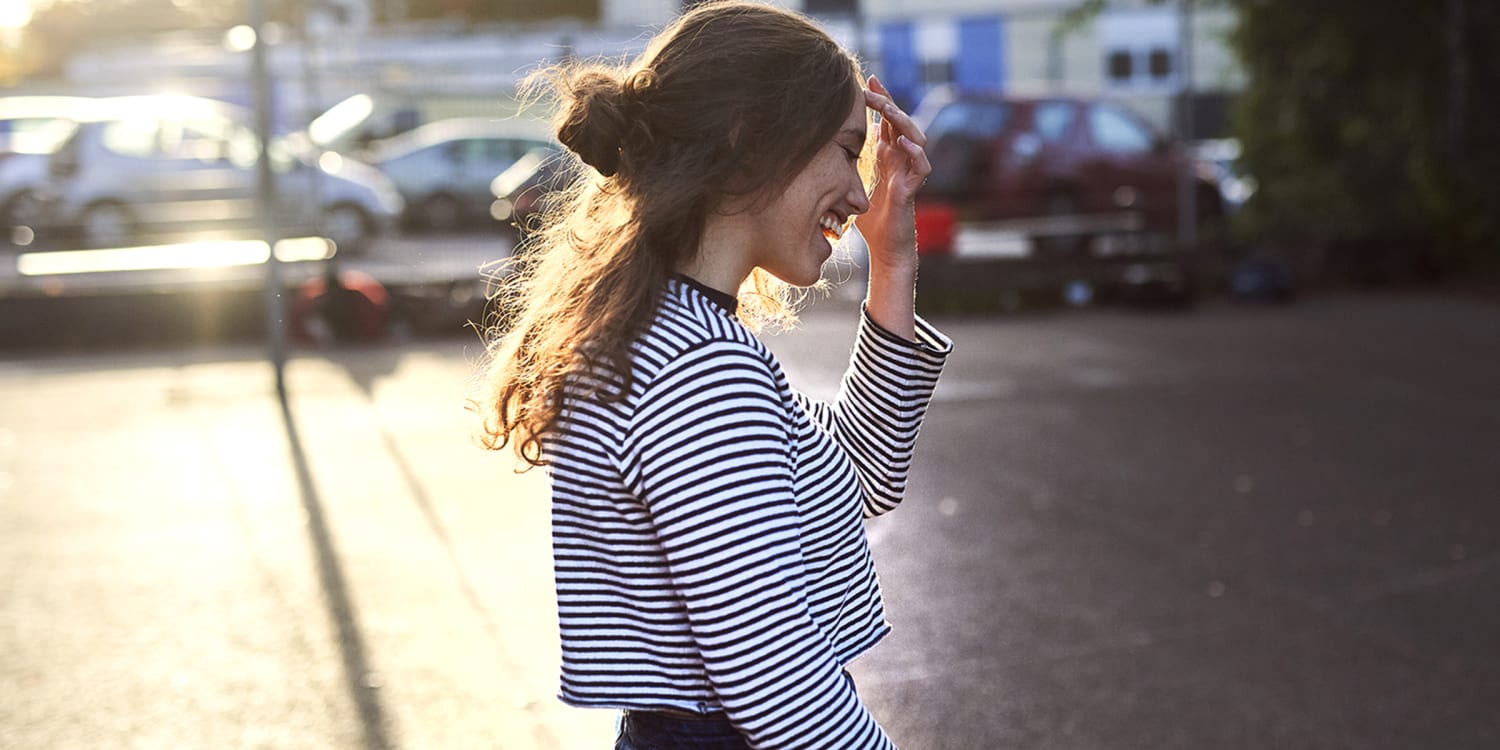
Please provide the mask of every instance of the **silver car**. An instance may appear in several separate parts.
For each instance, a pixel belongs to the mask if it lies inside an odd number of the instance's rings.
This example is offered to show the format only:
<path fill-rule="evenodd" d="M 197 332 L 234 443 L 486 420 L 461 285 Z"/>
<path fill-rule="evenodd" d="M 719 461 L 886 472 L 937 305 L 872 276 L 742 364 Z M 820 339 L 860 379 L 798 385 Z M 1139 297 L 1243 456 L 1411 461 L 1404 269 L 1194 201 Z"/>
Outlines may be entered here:
<path fill-rule="evenodd" d="M 394 182 L 406 202 L 406 220 L 412 225 L 445 231 L 467 226 L 492 226 L 490 182 L 531 150 L 558 148 L 544 137 L 528 133 L 522 121 L 473 118 L 456 118 L 430 123 L 403 134 L 371 144 L 370 162 Z"/>
<path fill-rule="evenodd" d="M 98 105 L 98 100 L 86 97 L 37 95 L 0 98 L 0 222 L 4 235 L 0 241 L 29 242 L 30 225 L 36 219 L 36 200 L 39 190 L 45 187 L 49 179 L 49 157 L 72 133 L 78 121 L 91 118 Z M 18 235 L 16 230 L 24 229 L 26 234 Z"/>
<path fill-rule="evenodd" d="M 87 246 L 255 235 L 259 232 L 257 161 L 259 140 L 247 126 L 241 110 L 222 102 L 194 97 L 146 96 L 103 99 L 97 113 L 77 123 L 76 130 L 51 157 L 49 188 L 44 200 L 47 229 L 72 229 Z M 356 253 L 366 249 L 371 239 L 389 228 L 404 206 L 393 184 L 373 168 L 329 152 L 295 151 L 283 140 L 273 140 L 270 147 L 276 187 L 275 224 L 281 237 L 318 234 L 334 241 L 341 252 Z"/>

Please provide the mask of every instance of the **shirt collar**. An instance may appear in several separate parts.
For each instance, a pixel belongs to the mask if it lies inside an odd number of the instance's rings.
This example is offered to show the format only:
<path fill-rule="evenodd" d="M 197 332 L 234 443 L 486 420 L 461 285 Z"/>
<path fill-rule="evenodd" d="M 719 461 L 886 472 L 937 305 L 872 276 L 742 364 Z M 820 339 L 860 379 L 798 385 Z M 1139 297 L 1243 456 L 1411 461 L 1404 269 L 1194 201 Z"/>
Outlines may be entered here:
<path fill-rule="evenodd" d="M 737 313 L 738 299 L 733 296 L 708 286 L 689 276 L 679 273 L 673 273 L 672 277 L 684 284 L 696 290 L 710 301 L 723 308 L 731 314 Z"/>

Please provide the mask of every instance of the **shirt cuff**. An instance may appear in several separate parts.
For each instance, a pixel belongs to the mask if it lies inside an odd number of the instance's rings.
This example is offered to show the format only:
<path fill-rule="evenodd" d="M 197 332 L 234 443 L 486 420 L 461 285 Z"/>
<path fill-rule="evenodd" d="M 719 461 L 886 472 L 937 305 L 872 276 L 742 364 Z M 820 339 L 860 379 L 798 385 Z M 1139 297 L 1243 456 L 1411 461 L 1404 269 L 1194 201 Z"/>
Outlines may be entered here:
<path fill-rule="evenodd" d="M 862 303 L 861 308 L 862 321 L 884 341 L 911 349 L 938 359 L 944 358 L 953 350 L 953 342 L 943 333 L 919 316 L 915 316 L 915 326 L 916 342 L 890 331 L 875 321 L 868 313 L 866 308 Z"/>

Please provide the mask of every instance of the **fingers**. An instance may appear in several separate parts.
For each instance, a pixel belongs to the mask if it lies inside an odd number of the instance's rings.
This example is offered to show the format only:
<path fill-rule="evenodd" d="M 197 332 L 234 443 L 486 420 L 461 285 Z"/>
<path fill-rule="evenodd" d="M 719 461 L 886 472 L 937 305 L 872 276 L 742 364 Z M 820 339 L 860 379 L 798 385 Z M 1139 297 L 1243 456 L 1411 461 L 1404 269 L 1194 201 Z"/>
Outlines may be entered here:
<path fill-rule="evenodd" d="M 908 155 L 911 161 L 911 172 L 924 180 L 932 172 L 932 167 L 924 149 L 903 135 L 898 138 L 897 143 Z"/>
<path fill-rule="evenodd" d="M 867 89 L 864 93 L 867 108 L 876 113 L 878 118 L 876 136 L 879 142 L 891 142 L 898 135 L 894 130 L 891 123 L 882 110 L 882 102 L 875 93 Z"/>
<path fill-rule="evenodd" d="M 889 92 L 875 75 L 868 78 L 868 87 L 866 91 L 866 102 L 868 107 L 877 112 L 882 112 L 883 101 L 878 97 L 871 97 L 868 93 L 873 92 L 890 100 Z M 879 139 L 891 143 L 898 136 L 888 119 L 883 116 L 880 119 L 880 126 Z"/>
<path fill-rule="evenodd" d="M 866 105 L 882 114 L 882 140 L 891 140 L 895 137 L 903 135 L 918 146 L 926 146 L 926 136 L 910 116 L 899 108 L 891 97 L 889 93 L 876 77 L 871 76 L 865 93 Z"/>

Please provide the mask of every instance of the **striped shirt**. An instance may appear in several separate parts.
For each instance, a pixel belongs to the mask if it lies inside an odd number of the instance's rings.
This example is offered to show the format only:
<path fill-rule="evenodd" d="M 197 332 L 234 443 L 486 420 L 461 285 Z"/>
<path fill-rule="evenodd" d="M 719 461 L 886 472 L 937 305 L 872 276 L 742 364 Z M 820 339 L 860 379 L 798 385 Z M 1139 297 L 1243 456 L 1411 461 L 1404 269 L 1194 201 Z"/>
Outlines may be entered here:
<path fill-rule="evenodd" d="M 599 378 L 583 375 L 571 383 L 563 415 L 544 447 L 551 464 L 553 546 L 562 651 L 560 700 L 575 706 L 724 713 L 754 748 L 894 748 L 842 675 L 842 668 L 889 633 L 862 519 L 892 510 L 902 499 L 918 429 L 952 342 L 919 318 L 917 343 L 907 341 L 862 318 L 849 368 L 834 403 L 814 401 L 792 389 L 774 355 L 726 310 L 692 285 L 669 279 L 655 318 L 631 349 L 632 382 L 626 398 L 612 403 L 586 395 Z"/>

